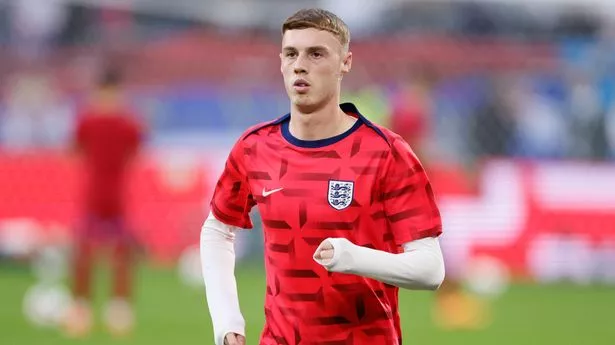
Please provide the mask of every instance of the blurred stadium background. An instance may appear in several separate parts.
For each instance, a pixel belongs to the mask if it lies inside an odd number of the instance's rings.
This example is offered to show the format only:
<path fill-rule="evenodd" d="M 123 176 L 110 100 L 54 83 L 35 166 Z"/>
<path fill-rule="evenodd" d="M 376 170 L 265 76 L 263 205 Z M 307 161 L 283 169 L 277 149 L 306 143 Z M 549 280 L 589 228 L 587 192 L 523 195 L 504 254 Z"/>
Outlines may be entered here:
<path fill-rule="evenodd" d="M 344 101 L 354 101 L 367 117 L 404 135 L 422 158 L 430 174 L 444 218 L 445 234 L 442 239 L 448 274 L 473 296 L 473 305 L 459 304 L 455 313 L 473 319 L 474 305 L 483 305 L 480 321 L 472 327 L 456 327 L 441 320 L 433 294 L 401 292 L 402 318 L 407 344 L 615 344 L 615 2 L 608 0 L 379 0 L 199 0 L 2 0 L 0 6 L 0 344 L 209 344 L 213 340 L 202 286 L 196 244 L 212 187 L 231 145 L 245 127 L 286 113 L 288 105 L 278 68 L 279 28 L 283 19 L 299 8 L 318 6 L 333 10 L 347 21 L 353 33 L 354 69 L 344 83 Z M 136 299 L 138 325 L 130 338 L 114 340 L 99 326 L 87 340 L 67 340 L 57 329 L 58 317 L 69 299 L 67 279 L 73 229 L 79 218 L 81 176 L 70 150 L 77 107 L 93 87 L 93 77 L 109 60 L 121 66 L 127 76 L 129 100 L 148 128 L 147 146 L 134 171 L 130 195 L 130 220 L 141 247 Z M 261 235 L 258 229 L 240 236 L 238 277 L 242 307 L 248 323 L 248 344 L 256 344 L 263 318 L 264 280 L 261 265 Z M 104 263 L 96 279 L 97 301 L 103 303 L 110 283 Z"/>

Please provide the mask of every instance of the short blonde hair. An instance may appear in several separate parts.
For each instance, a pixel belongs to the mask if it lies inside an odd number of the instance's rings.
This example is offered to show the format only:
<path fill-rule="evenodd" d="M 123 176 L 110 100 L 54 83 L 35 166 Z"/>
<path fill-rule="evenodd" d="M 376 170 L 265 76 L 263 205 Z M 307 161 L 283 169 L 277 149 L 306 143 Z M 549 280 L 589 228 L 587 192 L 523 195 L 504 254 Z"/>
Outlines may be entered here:
<path fill-rule="evenodd" d="M 346 50 L 348 50 L 350 41 L 350 32 L 348 27 L 344 21 L 332 12 L 322 9 L 314 8 L 312 9 L 303 9 L 298 11 L 286 19 L 282 26 L 282 34 L 289 30 L 296 30 L 312 28 L 329 32 L 335 36 Z"/>

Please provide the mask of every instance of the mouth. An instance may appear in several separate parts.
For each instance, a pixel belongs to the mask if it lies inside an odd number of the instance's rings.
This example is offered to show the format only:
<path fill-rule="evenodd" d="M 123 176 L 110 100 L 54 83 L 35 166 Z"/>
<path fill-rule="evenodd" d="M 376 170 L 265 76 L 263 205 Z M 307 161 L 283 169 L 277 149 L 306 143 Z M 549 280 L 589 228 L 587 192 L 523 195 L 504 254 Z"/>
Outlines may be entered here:
<path fill-rule="evenodd" d="M 302 79 L 298 79 L 293 83 L 293 87 L 297 92 L 302 93 L 307 92 L 308 88 L 309 90 L 310 85 L 306 80 Z"/>

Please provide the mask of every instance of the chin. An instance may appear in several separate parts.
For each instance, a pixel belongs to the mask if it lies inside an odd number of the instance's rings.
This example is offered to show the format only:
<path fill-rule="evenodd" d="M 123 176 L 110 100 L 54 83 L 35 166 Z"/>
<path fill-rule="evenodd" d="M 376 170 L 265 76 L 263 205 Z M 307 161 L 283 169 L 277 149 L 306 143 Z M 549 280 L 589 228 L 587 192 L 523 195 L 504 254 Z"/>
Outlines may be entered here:
<path fill-rule="evenodd" d="M 292 102 L 295 106 L 302 107 L 309 107 L 315 104 L 317 102 L 314 102 L 311 98 L 306 95 L 299 95 L 295 94 L 292 98 Z"/>
<path fill-rule="evenodd" d="M 308 96 L 307 94 L 294 94 L 291 99 L 291 103 L 299 110 L 303 113 L 311 113 L 320 109 L 327 104 L 327 98 L 316 98 L 312 96 Z"/>
<path fill-rule="evenodd" d="M 317 103 L 311 102 L 297 102 L 299 103 L 294 103 L 296 109 L 300 111 L 303 114 L 310 114 L 315 112 L 319 110 L 322 106 Z"/>

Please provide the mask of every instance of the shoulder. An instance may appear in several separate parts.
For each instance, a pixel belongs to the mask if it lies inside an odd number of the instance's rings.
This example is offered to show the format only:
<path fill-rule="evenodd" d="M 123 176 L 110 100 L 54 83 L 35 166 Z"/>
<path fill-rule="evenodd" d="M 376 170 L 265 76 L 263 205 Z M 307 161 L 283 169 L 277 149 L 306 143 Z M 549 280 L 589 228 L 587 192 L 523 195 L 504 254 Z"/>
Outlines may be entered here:
<path fill-rule="evenodd" d="M 285 120 L 289 118 L 288 114 L 273 120 L 259 123 L 248 128 L 237 138 L 231 150 L 230 155 L 237 158 L 253 151 L 252 149 L 257 142 L 261 142 L 267 138 L 270 134 L 280 130 L 280 124 Z"/>
<path fill-rule="evenodd" d="M 373 133 L 368 134 L 370 138 L 370 147 L 377 149 L 382 160 L 380 161 L 384 166 L 385 173 L 390 173 L 393 171 L 410 169 L 411 171 L 422 170 L 420 161 L 411 147 L 400 135 L 389 129 L 372 123 L 369 126 Z"/>
<path fill-rule="evenodd" d="M 400 135 L 385 127 L 373 123 L 366 120 L 363 120 L 371 133 L 368 134 L 370 138 L 371 144 L 370 146 L 379 148 L 388 153 L 389 154 L 395 154 L 399 152 L 411 152 L 412 150 L 409 145 Z"/>
<path fill-rule="evenodd" d="M 250 127 L 243 132 L 238 139 L 238 144 L 246 141 L 251 140 L 255 137 L 265 135 L 279 129 L 281 123 L 288 119 L 289 119 L 289 113 L 276 119 L 264 122 L 262 122 Z"/>
<path fill-rule="evenodd" d="M 375 147 L 389 152 L 394 146 L 398 145 L 398 141 L 403 139 L 398 134 L 385 127 L 372 122 L 363 114 L 360 111 L 353 103 L 347 102 L 340 105 L 341 109 L 348 114 L 354 114 L 359 117 L 360 121 L 362 121 L 366 128 L 362 133 L 364 139 L 370 140 L 370 147 L 374 148 Z"/>
<path fill-rule="evenodd" d="M 400 135 L 387 128 L 381 127 L 383 134 L 386 136 L 388 144 L 389 144 L 390 152 L 394 153 L 397 152 L 412 152 L 411 148 L 407 141 L 403 139 Z"/>

